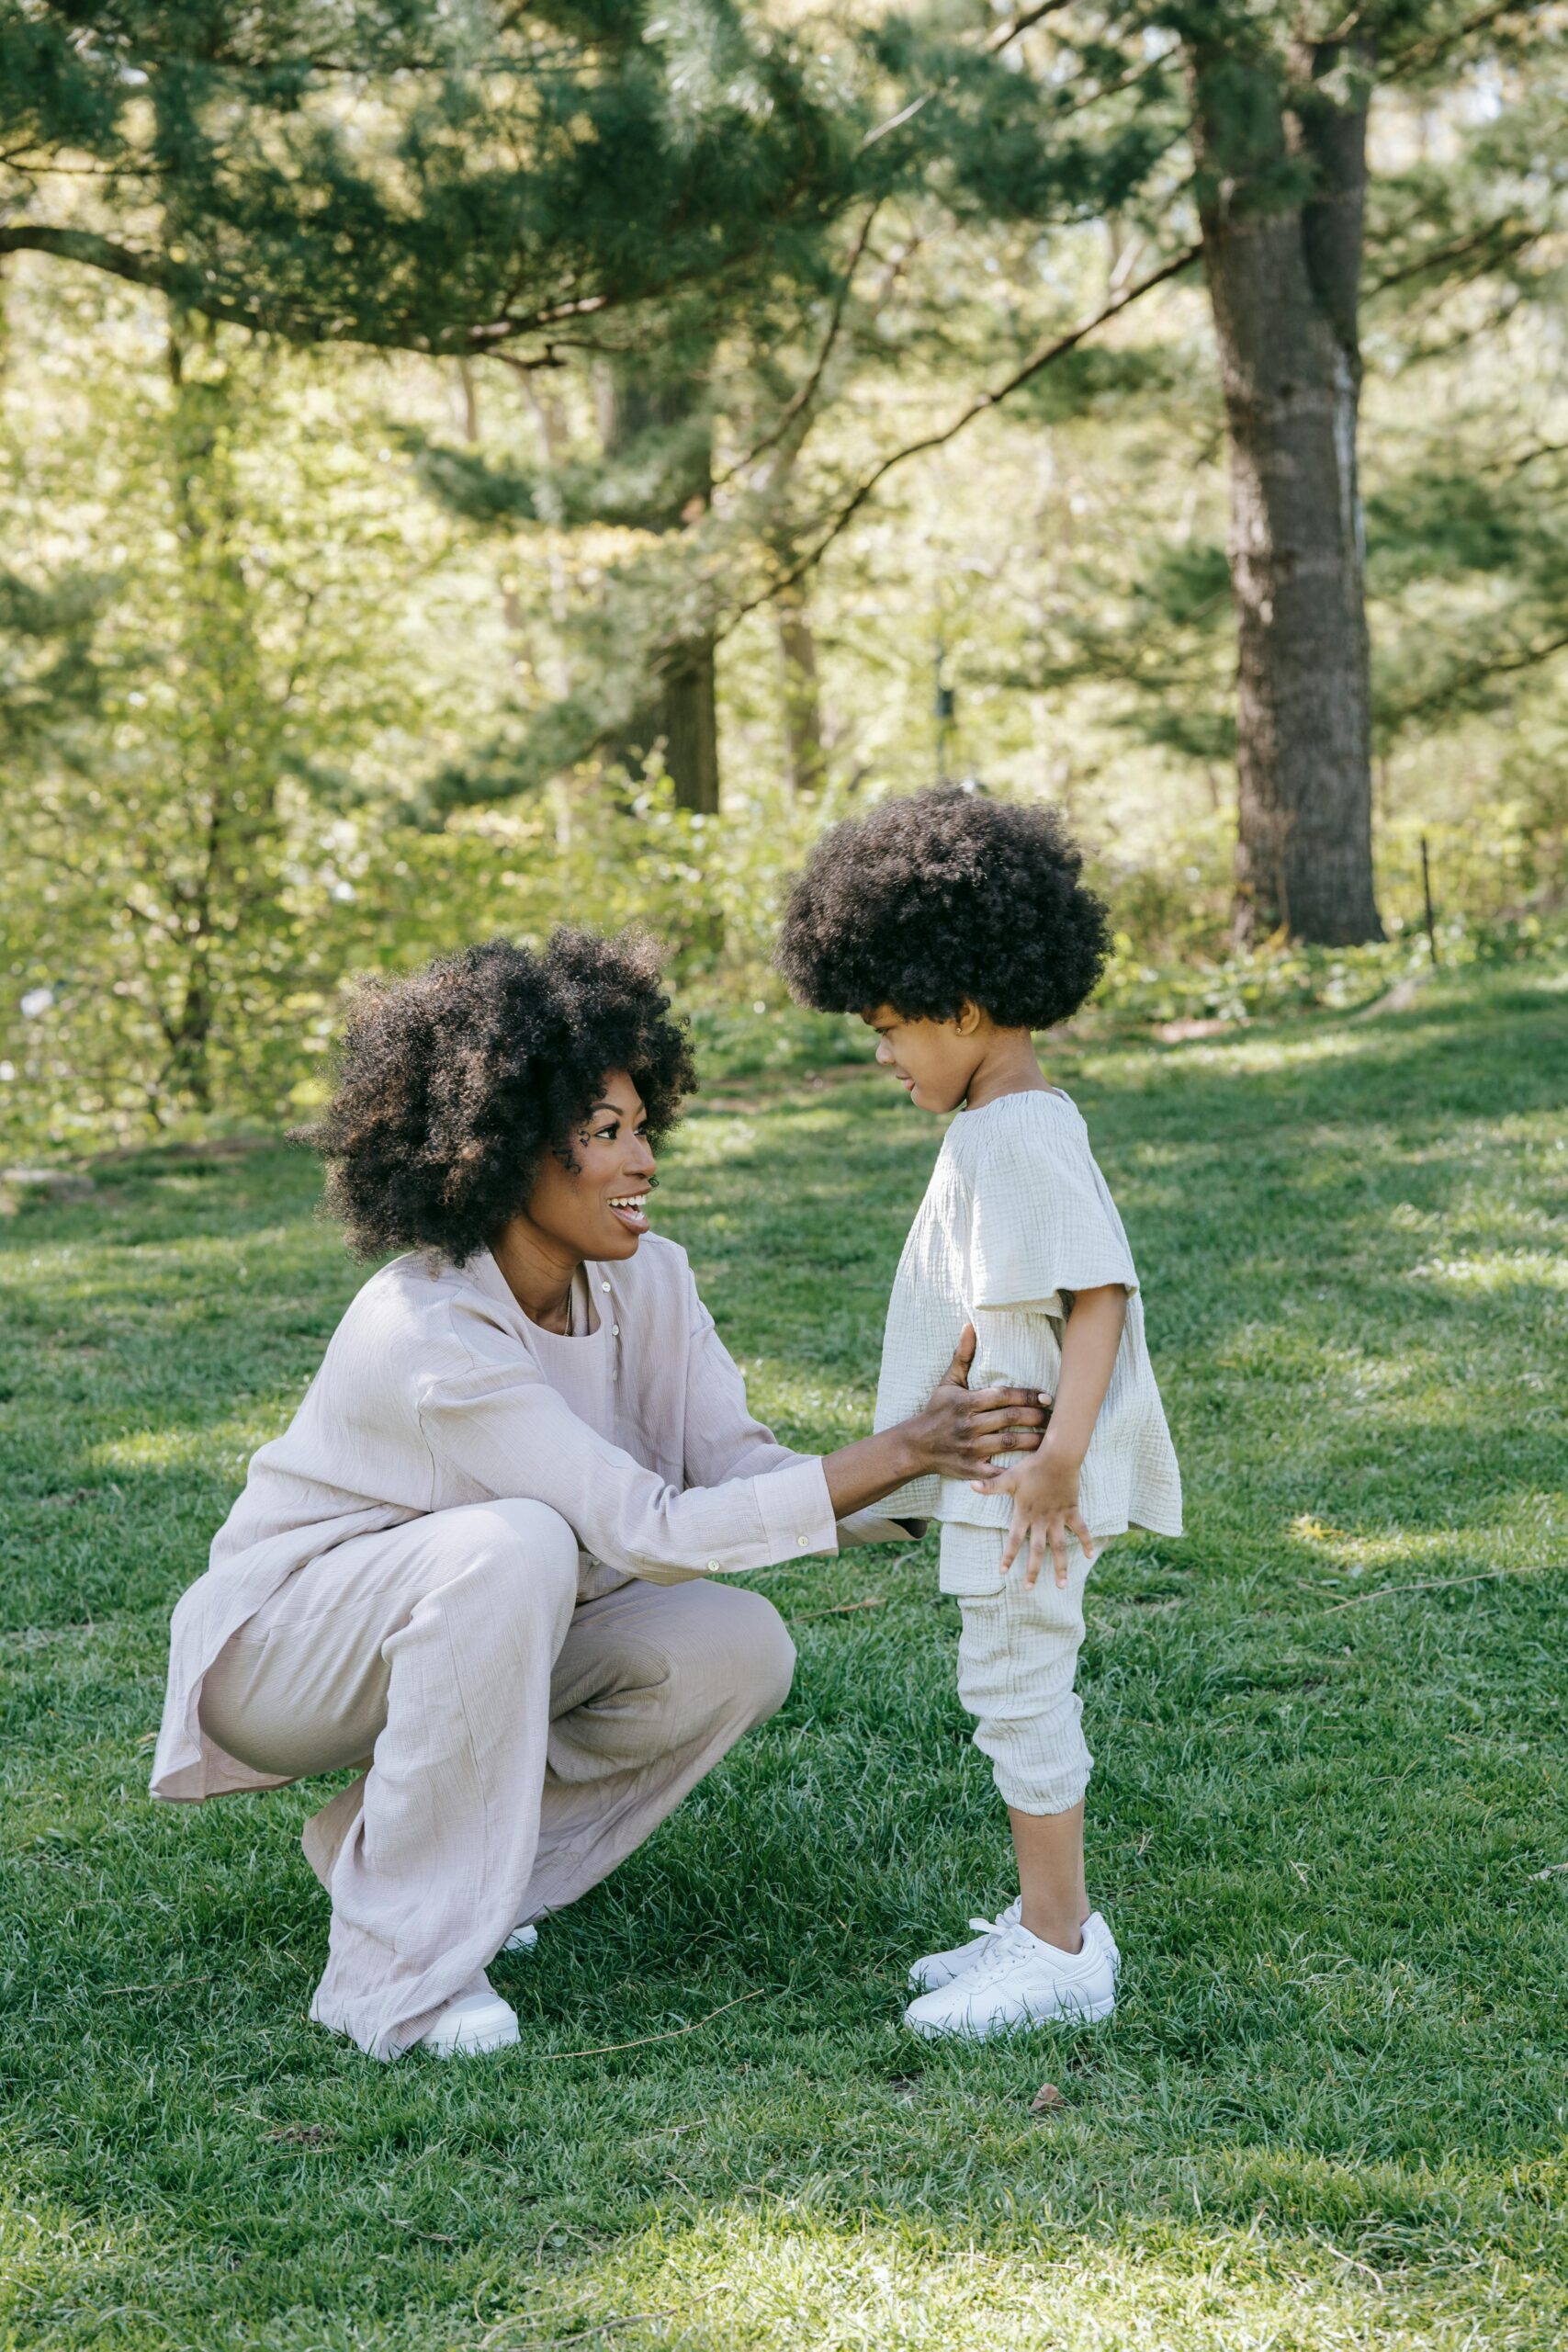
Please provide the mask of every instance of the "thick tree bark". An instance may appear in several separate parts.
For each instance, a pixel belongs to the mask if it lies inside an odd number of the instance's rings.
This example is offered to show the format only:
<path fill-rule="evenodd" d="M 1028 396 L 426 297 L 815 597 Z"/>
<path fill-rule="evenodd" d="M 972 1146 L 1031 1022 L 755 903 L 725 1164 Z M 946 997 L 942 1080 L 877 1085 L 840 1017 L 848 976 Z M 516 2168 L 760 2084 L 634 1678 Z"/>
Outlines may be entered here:
<path fill-rule="evenodd" d="M 720 803 L 715 644 L 710 636 L 670 646 L 660 658 L 649 697 L 623 730 L 618 751 L 635 763 L 660 741 L 677 807 L 696 812 L 716 815 Z M 609 372 L 602 383 L 600 428 L 606 458 L 622 456 L 643 434 L 682 423 L 693 414 L 693 391 L 686 380 L 660 384 L 625 360 Z M 678 527 L 688 503 L 711 490 L 711 469 L 705 458 L 689 481 L 663 485 L 667 495 L 647 514 L 645 526 L 658 531 Z"/>
<path fill-rule="evenodd" d="M 806 600 L 798 584 L 777 597 L 774 607 L 782 673 L 784 720 L 792 790 L 798 796 L 820 790 L 826 769 L 822 715 L 815 638 Z"/>
<path fill-rule="evenodd" d="M 661 663 L 662 690 L 658 715 L 664 743 L 664 755 L 677 806 L 696 812 L 716 815 L 719 808 L 719 764 L 716 714 L 715 647 L 711 638 L 684 644 Z"/>
<path fill-rule="evenodd" d="M 1195 64 L 1204 259 L 1218 341 L 1230 445 L 1232 500 L 1229 559 L 1238 624 L 1238 762 L 1237 932 L 1243 938 L 1281 930 L 1303 941 L 1339 944 L 1382 938 L 1371 861 L 1371 703 L 1356 440 L 1361 369 L 1356 322 L 1366 176 L 1366 98 L 1312 94 L 1287 109 L 1259 74 L 1243 104 L 1234 57 L 1224 74 Z M 1345 61 L 1322 46 L 1302 61 L 1302 84 L 1318 83 Z"/>

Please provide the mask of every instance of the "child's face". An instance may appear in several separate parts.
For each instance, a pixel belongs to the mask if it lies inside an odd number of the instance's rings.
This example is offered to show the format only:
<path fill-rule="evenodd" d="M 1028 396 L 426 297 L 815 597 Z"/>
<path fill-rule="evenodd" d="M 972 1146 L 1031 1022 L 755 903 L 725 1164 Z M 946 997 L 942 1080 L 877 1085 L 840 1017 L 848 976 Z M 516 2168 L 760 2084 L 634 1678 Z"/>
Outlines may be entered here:
<path fill-rule="evenodd" d="M 918 1108 L 935 1114 L 950 1113 L 965 1100 L 973 1075 L 984 1051 L 984 1016 L 969 1006 L 954 1020 L 910 1019 L 901 1015 L 886 1002 L 864 1012 L 862 1017 L 879 1035 L 874 1060 L 896 1076 Z"/>

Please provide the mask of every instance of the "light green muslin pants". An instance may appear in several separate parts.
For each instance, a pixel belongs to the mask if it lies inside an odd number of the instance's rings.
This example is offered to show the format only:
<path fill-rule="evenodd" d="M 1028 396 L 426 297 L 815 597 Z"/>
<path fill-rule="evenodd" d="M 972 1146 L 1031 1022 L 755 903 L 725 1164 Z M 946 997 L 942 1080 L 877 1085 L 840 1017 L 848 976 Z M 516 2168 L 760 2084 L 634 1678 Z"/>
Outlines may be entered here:
<path fill-rule="evenodd" d="M 378 2058 L 395 2057 L 489 1963 L 515 1926 L 571 1903 L 629 1854 L 746 1730 L 773 1713 L 788 1691 L 795 1655 L 781 1618 L 758 1592 L 698 1578 L 666 1586 L 635 1580 L 580 1604 L 578 1540 L 561 1517 L 537 1502 L 501 1501 L 440 1512 L 343 1544 L 299 1570 L 227 1645 L 204 1679 L 199 1714 L 209 1737 L 254 1770 L 299 1777 L 360 1765 L 366 1769 L 306 1825 L 304 1849 L 333 1901 L 328 1961 L 310 2014 Z"/>

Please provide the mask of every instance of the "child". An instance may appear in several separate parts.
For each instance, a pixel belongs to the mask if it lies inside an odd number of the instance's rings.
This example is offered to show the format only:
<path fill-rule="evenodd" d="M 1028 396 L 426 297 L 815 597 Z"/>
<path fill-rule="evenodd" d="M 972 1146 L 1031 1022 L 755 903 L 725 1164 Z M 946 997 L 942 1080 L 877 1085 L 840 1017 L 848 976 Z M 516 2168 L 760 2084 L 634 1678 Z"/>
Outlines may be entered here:
<path fill-rule="evenodd" d="M 959 1689 L 1010 1814 L 1021 1892 L 973 1942 L 918 1962 L 906 2023 L 927 2035 L 983 2035 L 1055 2018 L 1100 2019 L 1112 2012 L 1120 1953 L 1084 1890 L 1083 1799 L 1091 1767 L 1074 1686 L 1087 1574 L 1100 1544 L 1134 1524 L 1170 1536 L 1181 1532 L 1179 1476 L 1145 1342 L 1137 1278 L 1124 1232 L 1076 1106 L 1043 1076 L 1030 1036 L 1075 1012 L 1098 982 L 1109 945 L 1103 909 L 1079 880 L 1081 860 L 1052 814 L 943 787 L 892 801 L 823 837 L 789 899 L 777 959 L 795 995 L 820 1010 L 858 1012 L 879 1035 L 876 1056 L 919 1108 L 942 1116 L 956 1109 L 897 1268 L 888 1312 L 876 1410 L 879 1430 L 917 1408 L 968 1326 L 976 1332 L 972 1383 L 1033 1386 L 1053 1409 L 1042 1448 L 976 1483 L 920 1478 L 882 1506 L 887 1516 L 941 1521 L 941 1589 L 960 1601 Z"/>

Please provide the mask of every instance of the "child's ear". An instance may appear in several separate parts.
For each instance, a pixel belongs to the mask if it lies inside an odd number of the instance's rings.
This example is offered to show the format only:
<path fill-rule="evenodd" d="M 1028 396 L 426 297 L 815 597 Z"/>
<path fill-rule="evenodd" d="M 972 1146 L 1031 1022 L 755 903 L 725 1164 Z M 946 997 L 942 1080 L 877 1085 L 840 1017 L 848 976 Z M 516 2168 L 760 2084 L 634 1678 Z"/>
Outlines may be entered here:
<path fill-rule="evenodd" d="M 983 1010 L 971 1000 L 965 1000 L 953 1023 L 958 1035 L 968 1037 L 975 1034 L 984 1019 Z"/>

